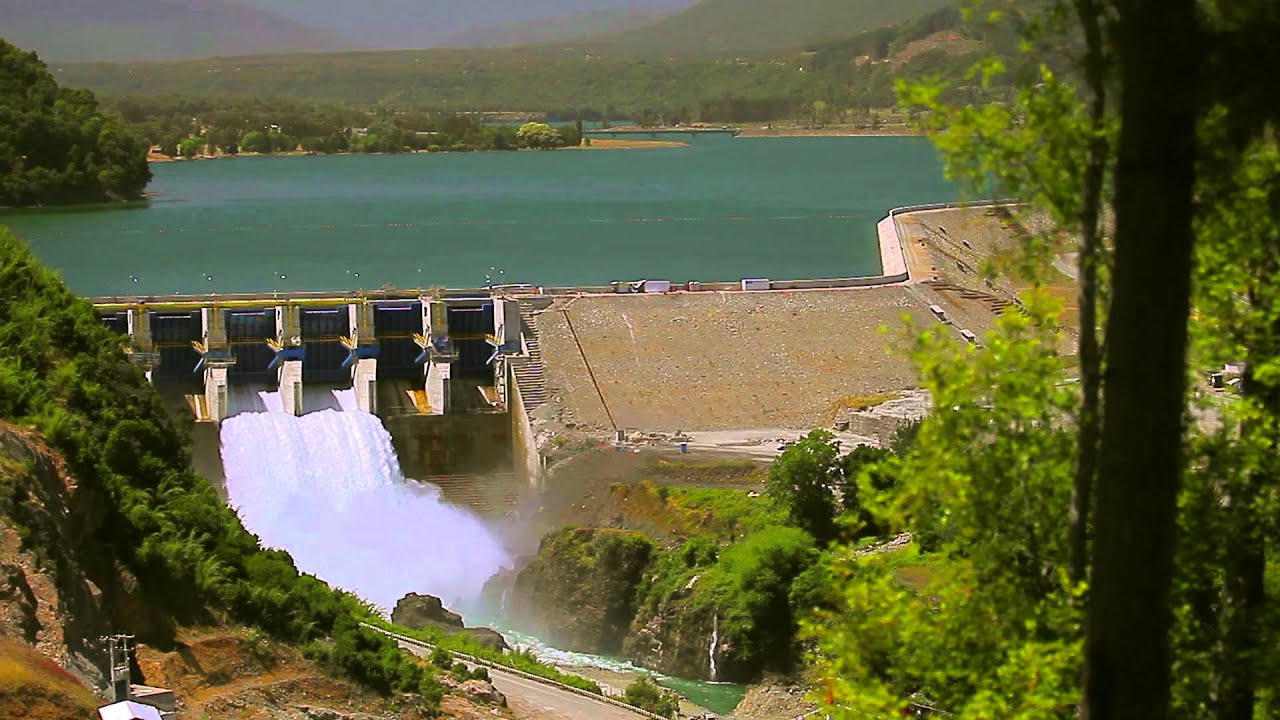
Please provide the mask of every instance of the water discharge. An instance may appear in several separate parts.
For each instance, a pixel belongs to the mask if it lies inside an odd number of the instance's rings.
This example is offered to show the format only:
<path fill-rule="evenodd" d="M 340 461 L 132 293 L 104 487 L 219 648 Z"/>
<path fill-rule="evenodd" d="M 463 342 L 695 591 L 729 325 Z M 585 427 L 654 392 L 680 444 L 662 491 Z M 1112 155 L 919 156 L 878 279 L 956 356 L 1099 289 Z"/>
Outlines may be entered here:
<path fill-rule="evenodd" d="M 718 673 L 716 657 L 719 642 L 718 631 L 718 615 L 713 615 L 713 632 L 711 638 L 708 652 L 709 662 L 709 672 L 711 681 L 715 682 L 718 678 Z"/>
<path fill-rule="evenodd" d="M 485 581 L 512 563 L 499 538 L 476 517 L 444 502 L 435 488 L 404 480 L 387 431 L 375 416 L 362 412 L 327 409 L 297 417 L 279 411 L 278 398 L 272 393 L 245 392 L 238 402 L 257 411 L 243 412 L 223 422 L 221 440 L 229 500 L 249 530 L 258 535 L 264 545 L 289 551 L 299 568 L 389 610 L 408 591 L 438 595 L 448 607 L 466 614 L 476 607 Z M 330 407 L 346 407 L 341 393 L 334 393 L 332 401 L 319 400 Z"/>

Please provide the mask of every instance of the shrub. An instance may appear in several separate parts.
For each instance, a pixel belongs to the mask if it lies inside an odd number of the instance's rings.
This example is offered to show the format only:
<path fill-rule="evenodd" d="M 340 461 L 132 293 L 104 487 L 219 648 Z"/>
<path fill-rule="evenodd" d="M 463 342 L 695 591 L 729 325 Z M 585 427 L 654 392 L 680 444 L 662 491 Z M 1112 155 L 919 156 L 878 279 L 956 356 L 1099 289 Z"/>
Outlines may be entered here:
<path fill-rule="evenodd" d="M 642 676 L 625 688 L 623 700 L 633 706 L 664 717 L 675 717 L 679 711 L 679 702 L 676 697 L 659 686 L 647 676 Z"/>

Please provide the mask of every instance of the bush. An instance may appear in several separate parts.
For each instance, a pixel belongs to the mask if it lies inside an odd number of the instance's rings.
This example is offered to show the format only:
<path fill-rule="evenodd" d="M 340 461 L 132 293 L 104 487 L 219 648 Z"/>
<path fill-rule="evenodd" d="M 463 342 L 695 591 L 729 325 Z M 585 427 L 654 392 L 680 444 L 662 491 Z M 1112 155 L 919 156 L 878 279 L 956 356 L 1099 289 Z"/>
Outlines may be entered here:
<path fill-rule="evenodd" d="M 642 676 L 625 688 L 623 700 L 630 705 L 667 718 L 675 717 L 679 711 L 679 702 L 676 697 L 659 686 L 647 676 Z"/>

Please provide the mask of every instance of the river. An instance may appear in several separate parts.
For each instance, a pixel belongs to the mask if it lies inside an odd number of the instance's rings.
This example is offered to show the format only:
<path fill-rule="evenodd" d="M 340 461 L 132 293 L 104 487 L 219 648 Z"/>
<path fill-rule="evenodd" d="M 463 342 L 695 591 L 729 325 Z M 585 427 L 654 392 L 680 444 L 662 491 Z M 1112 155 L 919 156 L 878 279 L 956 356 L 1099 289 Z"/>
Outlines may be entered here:
<path fill-rule="evenodd" d="M 779 279 L 867 275 L 880 271 L 873 225 L 892 206 L 953 198 L 956 190 L 944 179 L 934 150 L 923 137 L 755 138 L 699 137 L 686 148 L 312 157 L 253 157 L 153 165 L 152 201 L 127 208 L 10 212 L 1 216 L 82 295 L 299 290 L 483 286 L 487 280 L 539 284 L 596 284 L 645 278 L 712 281 L 756 277 Z"/>

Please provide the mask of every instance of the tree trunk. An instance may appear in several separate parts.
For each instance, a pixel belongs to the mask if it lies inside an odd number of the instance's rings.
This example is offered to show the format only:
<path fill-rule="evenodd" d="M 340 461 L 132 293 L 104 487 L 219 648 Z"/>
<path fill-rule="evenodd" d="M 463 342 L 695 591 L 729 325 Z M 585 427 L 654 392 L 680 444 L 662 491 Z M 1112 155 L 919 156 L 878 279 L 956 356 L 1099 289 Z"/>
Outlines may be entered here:
<path fill-rule="evenodd" d="M 1088 100 L 1089 127 L 1092 134 L 1085 169 L 1080 221 L 1081 243 L 1079 254 L 1079 308 L 1080 330 L 1079 355 L 1081 370 L 1082 399 L 1079 426 L 1079 448 L 1069 516 L 1069 569 L 1072 584 L 1085 581 L 1088 564 L 1088 530 L 1093 489 L 1096 474 L 1100 420 L 1099 414 L 1100 356 L 1097 333 L 1097 265 L 1101 248 L 1100 207 L 1109 147 L 1103 134 L 1106 106 L 1106 57 L 1104 53 L 1101 15 L 1095 0 L 1076 0 L 1075 8 L 1085 34 L 1086 50 L 1084 61 Z"/>
<path fill-rule="evenodd" d="M 1116 46 L 1122 83 L 1115 205 L 1117 218 L 1113 291 L 1107 326 L 1103 421 L 1096 494 L 1093 559 L 1086 624 L 1084 701 L 1080 712 L 1085 720 L 1162 720 L 1170 715 L 1170 595 L 1176 537 L 1176 501 L 1181 475 L 1181 449 L 1192 247 L 1192 190 L 1195 174 L 1198 56 L 1195 0 L 1119 0 Z"/>

